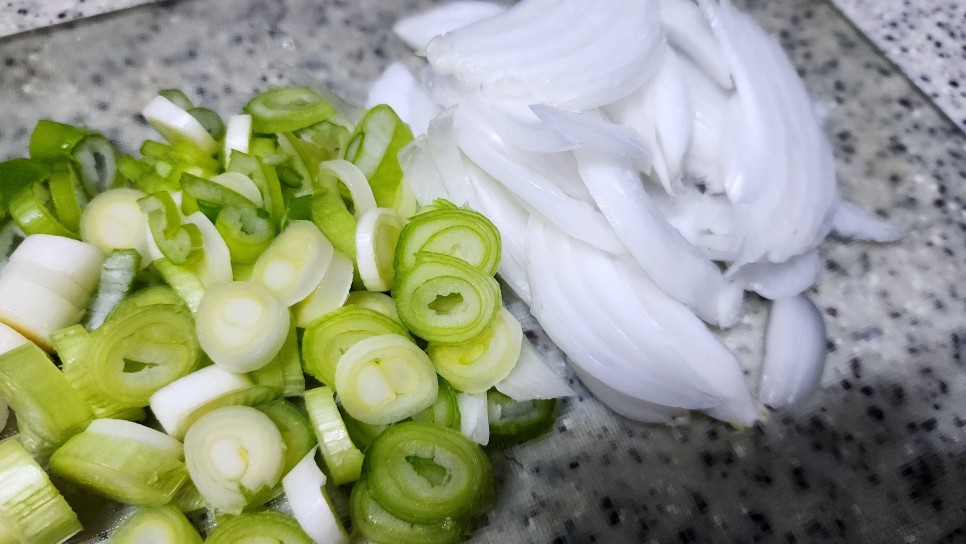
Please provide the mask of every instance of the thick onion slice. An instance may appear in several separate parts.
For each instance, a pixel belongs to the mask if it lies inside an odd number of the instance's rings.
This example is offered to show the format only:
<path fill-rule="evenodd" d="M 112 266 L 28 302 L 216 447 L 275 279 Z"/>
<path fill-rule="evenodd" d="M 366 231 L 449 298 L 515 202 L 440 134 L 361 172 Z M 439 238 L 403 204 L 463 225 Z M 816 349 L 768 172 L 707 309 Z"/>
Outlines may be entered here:
<path fill-rule="evenodd" d="M 456 0 L 435 7 L 418 14 L 401 19 L 393 27 L 393 32 L 411 48 L 418 53 L 422 53 L 434 37 L 456 30 L 474 22 L 503 13 L 507 8 L 497 3 L 472 0 Z"/>
<path fill-rule="evenodd" d="M 804 296 L 777 299 L 773 302 L 766 335 L 765 356 L 762 371 L 759 398 L 767 406 L 778 408 L 798 402 L 814 391 L 820 383 L 825 361 L 825 325 L 820 311 Z"/>
<path fill-rule="evenodd" d="M 517 401 L 558 398 L 576 395 L 570 385 L 553 370 L 548 365 L 529 341 L 523 341 L 519 358 L 510 373 L 502 380 L 495 385 L 496 390 Z"/>

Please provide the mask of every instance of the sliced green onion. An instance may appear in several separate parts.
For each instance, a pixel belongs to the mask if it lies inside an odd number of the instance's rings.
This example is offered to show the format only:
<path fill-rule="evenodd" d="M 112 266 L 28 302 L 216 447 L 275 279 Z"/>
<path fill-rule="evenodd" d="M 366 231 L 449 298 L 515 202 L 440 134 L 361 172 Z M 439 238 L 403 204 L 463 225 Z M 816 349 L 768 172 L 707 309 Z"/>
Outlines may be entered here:
<path fill-rule="evenodd" d="M 191 142 L 207 154 L 213 154 L 217 149 L 217 143 L 205 129 L 203 125 L 186 111 L 163 96 L 157 96 L 141 112 L 147 121 L 168 141 L 172 143 L 181 142 Z"/>
<path fill-rule="evenodd" d="M 84 130 L 74 126 L 44 119 L 39 121 L 32 132 L 29 145 L 29 154 L 32 159 L 50 162 L 70 157 L 71 151 L 88 133 Z"/>
<path fill-rule="evenodd" d="M 311 143 L 298 139 L 293 133 L 281 132 L 276 135 L 277 147 L 288 157 L 288 161 L 277 168 L 281 180 L 285 185 L 293 189 L 293 196 L 299 196 L 314 192 L 314 180 L 318 177 L 319 163 L 326 159 L 327 155 L 324 150 Z"/>
<path fill-rule="evenodd" d="M 33 282 L 13 275 L 1 275 L 0 280 L 0 322 L 4 323 L 47 350 L 51 348 L 50 335 L 57 330 L 79 323 L 84 311 L 57 294 L 44 287 Z"/>
<path fill-rule="evenodd" d="M 237 151 L 233 151 L 228 167 L 228 171 L 244 174 L 252 180 L 258 188 L 264 203 L 264 207 L 268 212 L 276 226 L 279 225 L 284 214 L 284 201 L 279 181 L 273 168 L 264 164 L 257 158 Z"/>
<path fill-rule="evenodd" d="M 378 207 L 396 208 L 401 199 L 402 173 L 397 156 L 400 150 L 413 140 L 413 135 L 409 128 L 388 105 L 383 104 L 370 108 L 356 127 L 347 146 L 345 158 L 357 166 L 369 181 Z"/>
<path fill-rule="evenodd" d="M 379 505 L 397 518 L 414 523 L 438 523 L 450 518 L 467 517 L 482 508 L 493 495 L 490 463 L 482 449 L 455 430 L 436 425 L 413 422 L 404 422 L 392 426 L 379 435 L 367 451 L 364 470 L 370 493 Z"/>
<path fill-rule="evenodd" d="M 472 528 L 470 522 L 462 518 L 447 518 L 440 522 L 423 524 L 404 521 L 388 512 L 372 497 L 367 480 L 365 478 L 354 484 L 350 498 L 350 514 L 354 530 L 373 542 L 390 542 L 396 544 L 456 544 L 463 541 Z"/>
<path fill-rule="evenodd" d="M 103 192 L 90 201 L 83 211 L 79 227 L 82 240 L 96 246 L 106 253 L 116 249 L 136 249 L 145 259 L 145 265 L 150 262 L 147 237 L 149 236 L 148 219 L 137 202 L 147 195 L 138 189 L 118 188 Z"/>
<path fill-rule="evenodd" d="M 252 281 L 262 284 L 286 306 L 290 306 L 306 298 L 319 284 L 333 255 L 334 249 L 332 245 L 314 224 L 308 221 L 293 221 L 282 231 L 256 261 L 252 273 Z"/>
<path fill-rule="evenodd" d="M 167 260 L 176 265 L 195 263 L 203 257 L 203 244 L 202 235 L 197 225 L 182 223 L 181 216 L 177 206 L 170 193 L 161 191 L 151 194 L 138 200 L 139 205 L 148 218 L 148 223 L 151 234 L 155 243 Z"/>
<path fill-rule="evenodd" d="M 254 182 L 246 175 L 236 172 L 227 172 L 218 175 L 211 178 L 211 182 L 216 183 L 236 192 L 249 200 L 258 207 L 262 207 L 264 203 L 262 196 Z"/>
<path fill-rule="evenodd" d="M 186 111 L 194 107 L 193 103 L 185 93 L 179 89 L 163 89 L 158 91 L 158 95 L 165 98 L 180 108 Z"/>
<path fill-rule="evenodd" d="M 434 364 L 438 373 L 452 384 L 458 390 L 469 393 L 483 393 L 504 379 L 513 369 L 520 355 L 523 338 L 522 327 L 509 311 L 502 307 L 490 327 L 479 336 L 465 344 L 451 345 L 438 345 L 431 342 L 427 348 L 427 352 Z"/>
<path fill-rule="evenodd" d="M 199 211 L 191 214 L 184 218 L 185 224 L 194 225 L 201 234 L 202 246 L 202 257 L 194 266 L 203 285 L 207 289 L 232 281 L 233 277 L 230 249 L 215 226 L 208 217 Z"/>
<path fill-rule="evenodd" d="M 0 355 L 30 342 L 29 340 L 12 328 L 0 322 Z M 3 430 L 3 425 L 0 425 L 0 430 Z"/>
<path fill-rule="evenodd" d="M 65 541 L 83 529 L 76 515 L 44 471 L 14 438 L 0 441 L 0 521 L 0 535 L 6 530 L 7 542 L 28 542 L 32 544 L 54 544 Z"/>
<path fill-rule="evenodd" d="M 119 179 L 117 165 L 117 152 L 109 140 L 100 134 L 93 133 L 87 135 L 73 150 L 73 158 L 77 165 L 81 183 L 88 195 L 92 197 L 104 191 L 118 186 Z"/>
<path fill-rule="evenodd" d="M 269 386 L 276 390 L 279 395 L 286 397 L 300 396 L 304 394 L 305 388 L 305 382 L 301 364 L 301 359 L 298 346 L 298 338 L 297 331 L 293 324 L 290 328 L 282 347 L 273 359 L 267 365 L 249 374 L 256 384 Z"/>
<path fill-rule="evenodd" d="M 278 511 L 266 510 L 266 511 L 247 513 L 228 518 L 218 524 L 205 541 L 206 544 L 313 544 L 313 540 L 305 533 L 295 519 Z"/>
<path fill-rule="evenodd" d="M 244 107 L 245 112 L 252 116 L 252 125 L 255 132 L 270 134 L 280 132 L 291 132 L 314 124 L 327 119 L 336 113 L 334 107 L 316 92 L 307 87 L 285 87 L 270 89 L 255 96 Z"/>
<path fill-rule="evenodd" d="M 317 438 L 321 453 L 333 483 L 339 486 L 359 479 L 363 463 L 363 454 L 352 442 L 335 402 L 333 390 L 325 386 L 306 391 L 305 397 L 306 408 Z"/>
<path fill-rule="evenodd" d="M 179 305 L 149 305 L 120 319 L 109 320 L 91 334 L 89 350 L 87 360 L 96 387 L 122 406 L 137 407 L 148 406 L 150 398 L 157 390 L 194 370 L 201 355 L 190 312 Z"/>
<path fill-rule="evenodd" d="M 382 292 L 362 291 L 351 291 L 343 304 L 351 304 L 374 310 L 388 317 L 401 324 L 396 307 L 395 301 L 388 295 Z"/>
<path fill-rule="evenodd" d="M 376 311 L 356 306 L 347 305 L 312 322 L 306 330 L 303 337 L 302 350 L 305 370 L 323 383 L 329 385 L 335 385 L 336 368 L 339 360 L 346 351 L 361 339 L 384 334 L 408 335 L 406 329 L 399 323 Z"/>
<path fill-rule="evenodd" d="M 321 231 L 337 250 L 354 260 L 355 256 L 355 240 L 356 220 L 346 206 L 339 193 L 338 188 L 334 180 L 325 181 L 325 176 L 320 176 L 321 187 L 311 199 L 311 220 Z"/>
<path fill-rule="evenodd" d="M 279 430 L 268 416 L 253 408 L 245 406 L 228 406 L 211 411 L 200 418 L 188 429 L 184 442 L 186 462 L 192 481 L 211 506 L 222 512 L 238 515 L 249 505 L 260 504 L 271 497 L 271 489 L 280 482 L 284 465 L 284 447 Z"/>
<path fill-rule="evenodd" d="M 93 330 L 101 326 L 113 309 L 132 291 L 137 274 L 140 269 L 141 257 L 140 253 L 133 249 L 116 249 L 110 253 L 104 263 L 96 291 L 90 303 L 83 325 L 89 330 Z"/>
<path fill-rule="evenodd" d="M 494 275 L 499 267 L 501 251 L 501 242 L 499 232 L 493 224 L 481 214 L 472 210 L 451 206 L 441 207 L 437 206 L 413 216 L 402 231 L 397 248 L 397 266 L 410 269 L 415 263 L 415 255 L 420 252 L 427 252 L 448 255 L 462 259 L 488 276 Z"/>
<path fill-rule="evenodd" d="M 10 259 L 32 263 L 48 269 L 60 271 L 68 276 L 85 290 L 92 291 L 96 286 L 100 276 L 101 268 L 106 257 L 105 253 L 93 245 L 70 238 L 46 235 L 33 235 L 27 237 L 17 248 Z"/>
<path fill-rule="evenodd" d="M 408 329 L 423 339 L 440 344 L 457 344 L 467 342 L 484 332 L 492 323 L 502 305 L 500 286 L 493 277 L 485 275 L 464 261 L 454 257 L 429 253 L 417 253 L 412 268 L 397 272 L 402 274 L 393 290 L 399 316 Z"/>
<path fill-rule="evenodd" d="M 166 505 L 189 476 L 182 455 L 181 445 L 178 441 L 148 427 L 122 420 L 97 420 L 85 431 L 72 437 L 52 455 L 50 465 L 53 473 L 111 499 L 128 504 L 154 506 Z"/>
<path fill-rule="evenodd" d="M 351 134 L 348 128 L 330 120 L 326 120 L 296 131 L 295 134 L 302 140 L 311 143 L 324 150 L 331 156 L 327 158 L 335 158 L 341 156 Z"/>
<path fill-rule="evenodd" d="M 322 162 L 320 167 L 335 175 L 338 181 L 345 186 L 350 195 L 352 203 L 354 216 L 358 220 L 367 212 L 377 207 L 376 199 L 366 177 L 356 165 L 346 160 L 337 159 Z"/>
<path fill-rule="evenodd" d="M 229 249 L 233 262 L 248 264 L 256 262 L 258 258 L 269 246 L 276 235 L 276 229 L 270 218 L 261 209 L 257 210 L 251 207 L 226 207 L 219 213 L 215 222 L 215 227 L 222 236 Z"/>
<path fill-rule="evenodd" d="M 192 311 L 196 313 L 205 294 L 205 288 L 198 274 L 191 268 L 173 263 L 166 258 L 158 258 L 152 264 L 167 284 L 172 287 Z"/>
<path fill-rule="evenodd" d="M 215 364 L 195 371 L 159 389 L 150 399 L 151 411 L 167 433 L 177 438 L 183 437 L 189 425 L 207 412 L 224 405 L 220 400 L 229 397 L 236 398 L 248 390 L 253 389 L 254 383 L 247 375 L 230 372 Z"/>
<path fill-rule="evenodd" d="M 411 419 L 418 422 L 435 424 L 451 428 L 458 430 L 461 429 L 461 416 L 457 396 L 457 392 L 443 379 L 439 379 L 437 400 L 430 406 L 424 410 L 413 415 Z"/>
<path fill-rule="evenodd" d="M 56 331 L 50 339 L 61 363 L 63 373 L 73 387 L 91 408 L 96 418 L 111 418 L 131 420 L 144 419 L 145 415 L 143 408 L 130 406 L 115 400 L 112 391 L 103 391 L 97 384 L 91 369 L 93 362 L 89 357 L 90 335 L 80 324 Z"/>
<path fill-rule="evenodd" d="M 354 270 L 352 263 L 342 252 L 333 251 L 332 257 L 321 280 L 311 294 L 294 306 L 295 324 L 301 328 L 306 328 L 314 321 L 336 310 L 344 305 L 352 285 Z"/>
<path fill-rule="evenodd" d="M 387 208 L 373 208 L 362 215 L 358 222 L 355 236 L 356 248 L 356 258 L 360 277 L 366 288 L 371 291 L 389 291 L 395 279 L 394 259 L 397 242 L 403 229 L 403 220 L 395 210 Z"/>
<path fill-rule="evenodd" d="M 489 390 L 487 394 L 487 405 L 491 442 L 497 445 L 509 445 L 524 442 L 546 433 L 552 428 L 555 421 L 554 411 L 557 399 L 538 399 L 518 402 L 495 390 Z"/>
<path fill-rule="evenodd" d="M 362 339 L 349 348 L 340 358 L 336 367 L 335 386 L 344 409 L 355 418 L 370 424 L 387 424 L 397 422 L 423 410 L 433 404 L 437 400 L 438 386 L 436 375 L 428 356 L 409 338 L 401 335 L 387 334 Z"/>
<path fill-rule="evenodd" d="M 182 486 L 173 498 L 170 504 L 186 515 L 207 508 L 208 507 L 203 497 L 189 478 Z"/>
<path fill-rule="evenodd" d="M 0 395 L 16 413 L 21 428 L 28 427 L 41 439 L 55 445 L 62 444 L 70 437 L 84 429 L 93 416 L 91 409 L 76 391 L 71 387 L 66 378 L 43 351 L 31 342 L 0 355 Z"/>
<path fill-rule="evenodd" d="M 71 238 L 77 238 L 77 233 L 66 226 L 57 218 L 52 209 L 51 195 L 44 182 L 40 181 L 25 187 L 12 196 L 9 203 L 9 214 L 26 235 L 43 234 L 61 236 Z"/>
<path fill-rule="evenodd" d="M 257 405 L 254 407 L 267 415 L 273 422 L 279 430 L 285 445 L 285 460 L 283 473 L 286 474 L 297 465 L 308 452 L 314 451 L 317 441 L 313 427 L 304 411 L 287 400 L 277 399 L 266 403 Z"/>
<path fill-rule="evenodd" d="M 192 524 L 177 507 L 169 506 L 139 507 L 111 532 L 108 541 L 111 544 L 202 544 L 202 538 Z"/>
<path fill-rule="evenodd" d="M 355 445 L 363 451 L 369 446 L 376 437 L 388 427 L 388 425 L 373 425 L 358 420 L 354 418 L 343 409 L 340 408 L 340 413 L 344 422 L 350 438 Z"/>
<path fill-rule="evenodd" d="M 17 277 L 45 287 L 51 292 L 61 297 L 75 307 L 80 308 L 86 307 L 91 297 L 91 292 L 78 284 L 67 275 L 60 271 L 43 267 L 37 264 L 19 259 L 13 259 L 1 270 L 4 276 Z"/>
<path fill-rule="evenodd" d="M 250 115 L 244 114 L 230 116 L 227 124 L 224 142 L 224 160 L 226 167 L 230 161 L 233 152 L 238 151 L 245 154 L 249 153 L 252 129 L 252 119 Z"/>
<path fill-rule="evenodd" d="M 290 318 L 288 310 L 268 289 L 253 281 L 236 281 L 217 286 L 207 291 L 202 299 L 198 309 L 196 322 L 198 339 L 205 352 L 215 363 L 235 372 L 250 372 L 264 366 L 279 352 L 289 332 Z"/>
<path fill-rule="evenodd" d="M 79 231 L 82 209 L 87 200 L 73 167 L 67 162 L 58 162 L 53 165 L 48 185 L 56 216 L 68 229 L 74 232 Z"/>
<path fill-rule="evenodd" d="M 188 114 L 195 118 L 202 126 L 209 135 L 215 140 L 220 140 L 225 135 L 226 131 L 225 124 L 217 113 L 209 109 L 205 108 L 196 107 L 186 110 Z"/>
<path fill-rule="evenodd" d="M 326 478 L 317 465 L 315 459 L 315 448 L 312 448 L 282 480 L 283 488 L 295 518 L 306 533 L 315 543 L 338 544 L 348 542 L 348 535 L 335 512 L 324 486 Z"/>

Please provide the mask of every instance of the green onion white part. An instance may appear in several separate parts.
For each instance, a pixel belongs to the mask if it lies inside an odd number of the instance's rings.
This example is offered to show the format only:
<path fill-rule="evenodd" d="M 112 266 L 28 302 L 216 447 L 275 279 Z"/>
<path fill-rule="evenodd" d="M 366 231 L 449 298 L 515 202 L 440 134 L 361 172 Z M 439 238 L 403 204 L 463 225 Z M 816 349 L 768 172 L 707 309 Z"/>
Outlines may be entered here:
<path fill-rule="evenodd" d="M 369 183 L 365 176 L 355 164 L 341 159 L 335 159 L 322 162 L 320 166 L 334 174 L 342 184 L 346 186 L 351 196 L 355 217 L 358 221 L 366 212 L 377 207 L 376 201 Z"/>
<path fill-rule="evenodd" d="M 217 365 L 211 365 L 187 375 L 161 388 L 151 396 L 150 405 L 153 414 L 167 433 L 176 438 L 183 437 L 193 416 L 207 404 L 221 396 L 246 390 L 254 385 L 252 381 L 247 375 L 231 372 Z"/>
<path fill-rule="evenodd" d="M 323 276 L 334 251 L 332 244 L 311 221 L 298 220 L 292 222 L 283 230 L 260 256 L 253 267 L 251 280 L 264 286 L 286 306 L 290 306 L 304 299 L 317 287 Z"/>
<path fill-rule="evenodd" d="M 202 540 L 197 530 L 179 509 L 171 505 L 155 507 L 139 507 L 109 534 L 108 541 L 111 544 L 202 544 Z"/>
<path fill-rule="evenodd" d="M 195 265 L 199 278 L 206 289 L 232 281 L 233 276 L 230 251 L 225 241 L 209 218 L 201 212 L 195 212 L 184 218 L 184 222 L 196 226 L 201 234 L 203 253 L 201 260 Z"/>
<path fill-rule="evenodd" d="M 5 276 L 14 276 L 41 285 L 69 302 L 75 307 L 84 308 L 88 305 L 92 292 L 78 284 L 67 275 L 57 270 L 42 267 L 36 264 L 17 259 L 9 262 L 0 273 Z"/>
<path fill-rule="evenodd" d="M 429 358 L 413 341 L 404 336 L 390 334 L 364 338 L 348 349 L 338 361 L 335 377 L 335 387 L 339 394 L 343 408 L 356 419 L 371 424 L 387 424 L 400 421 L 430 406 L 436 401 L 438 384 L 435 371 Z"/>
<path fill-rule="evenodd" d="M 271 489 L 280 482 L 284 465 L 284 446 L 278 429 L 269 417 L 254 408 L 243 406 L 230 406 L 217 409 L 201 417 L 188 429 L 184 443 L 186 462 L 192 481 L 209 504 L 219 512 L 238 515 L 248 505 L 261 503 L 271 498 Z"/>
<path fill-rule="evenodd" d="M 374 208 L 365 212 L 358 220 L 355 237 L 357 266 L 363 283 L 368 290 L 377 292 L 390 290 L 395 279 L 394 259 L 396 247 L 404 222 L 398 212 L 389 208 Z"/>
<path fill-rule="evenodd" d="M 347 301 L 353 280 L 354 268 L 351 260 L 339 251 L 334 251 L 331 259 L 320 282 L 312 293 L 293 307 L 296 326 L 306 328 L 314 321 L 343 306 Z"/>
<path fill-rule="evenodd" d="M 236 192 L 249 200 L 254 204 L 259 207 L 263 206 L 264 202 L 262 196 L 257 187 L 250 177 L 238 172 L 226 172 L 212 177 L 210 181 L 216 183 Z"/>
<path fill-rule="evenodd" d="M 266 287 L 251 281 L 236 281 L 216 286 L 205 293 L 200 303 L 196 318 L 196 328 L 199 341 L 206 354 L 218 365 L 235 372 L 251 372 L 267 364 L 280 350 L 289 331 L 290 317 L 288 310 Z"/>
<path fill-rule="evenodd" d="M 334 399 L 334 394 L 331 388 L 325 386 L 306 391 L 305 396 L 306 409 L 315 432 L 320 451 L 333 483 L 340 485 L 358 480 L 361 474 L 364 456 L 352 441 Z"/>
<path fill-rule="evenodd" d="M 116 249 L 133 248 L 143 256 L 145 266 L 150 262 L 147 243 L 149 235 L 147 216 L 141 209 L 137 201 L 147 195 L 140 190 L 128 188 L 117 188 L 102 193 L 92 199 L 84 209 L 80 225 L 81 239 L 98 247 L 106 253 Z"/>
<path fill-rule="evenodd" d="M 520 356 L 523 339 L 523 332 L 520 324 L 506 308 L 500 308 L 492 324 L 483 334 L 467 343 L 455 345 L 438 345 L 431 342 L 427 348 L 427 352 L 433 362 L 437 372 L 457 389 L 467 393 L 483 393 L 505 378 L 511 372 Z"/>
<path fill-rule="evenodd" d="M 33 235 L 25 238 L 11 256 L 9 260 L 19 260 L 35 264 L 44 268 L 60 271 L 68 276 L 85 290 L 93 291 L 97 283 L 102 265 L 106 257 L 105 253 L 94 245 L 66 237 L 46 235 Z"/>
<path fill-rule="evenodd" d="M 345 304 L 352 304 L 376 311 L 392 319 L 401 325 L 402 323 L 397 312 L 395 302 L 392 297 L 382 292 L 360 291 L 351 291 L 345 301 Z"/>
<path fill-rule="evenodd" d="M 0 275 L 0 322 L 6 324 L 47 350 L 51 350 L 50 335 L 57 330 L 79 323 L 85 311 L 75 306 L 61 296 L 43 286 L 16 276 Z"/>
<path fill-rule="evenodd" d="M 316 544 L 340 544 L 348 542 L 348 535 L 334 511 L 324 487 L 326 478 L 315 462 L 316 448 L 313 448 L 281 481 L 294 517 L 302 528 Z"/>
<path fill-rule="evenodd" d="M 161 96 L 157 96 L 140 112 L 154 128 L 170 143 L 186 141 L 193 143 L 206 153 L 213 154 L 218 148 L 217 143 L 199 122 L 185 110 L 179 107 L 169 100 Z"/>
<path fill-rule="evenodd" d="M 238 114 L 229 117 L 224 138 L 224 160 L 226 168 L 231 156 L 232 152 L 236 150 L 247 154 L 249 150 L 252 128 L 252 119 L 250 115 L 244 114 Z"/>
<path fill-rule="evenodd" d="M 184 460 L 183 444 L 169 435 L 146 426 L 129 421 L 117 419 L 103 418 L 94 419 L 84 431 L 102 436 L 131 440 L 149 447 L 160 455 Z"/>

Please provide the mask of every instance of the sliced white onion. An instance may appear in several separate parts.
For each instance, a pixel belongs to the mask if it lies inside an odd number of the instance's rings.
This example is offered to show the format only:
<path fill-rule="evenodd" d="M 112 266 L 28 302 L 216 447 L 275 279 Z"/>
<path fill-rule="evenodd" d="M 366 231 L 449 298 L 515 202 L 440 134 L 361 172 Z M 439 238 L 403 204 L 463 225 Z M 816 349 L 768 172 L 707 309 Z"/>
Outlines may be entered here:
<path fill-rule="evenodd" d="M 430 151 L 427 137 L 423 135 L 416 138 L 399 152 L 399 158 L 400 166 L 404 174 L 404 181 L 413 191 L 416 201 L 421 205 L 427 205 L 437 198 L 443 198 L 453 200 L 447 193 L 443 178 L 437 169 Z"/>
<path fill-rule="evenodd" d="M 826 338 L 824 322 L 820 312 L 804 295 L 775 300 L 772 305 L 766 336 L 764 365 L 762 371 L 759 399 L 765 404 L 773 408 L 778 408 L 798 402 L 814 391 L 819 385 L 824 367 Z"/>
<path fill-rule="evenodd" d="M 481 445 L 488 444 L 490 434 L 486 393 L 480 393 L 474 394 L 457 392 L 457 402 L 460 413 L 460 420 L 461 432 L 469 439 Z"/>
<path fill-rule="evenodd" d="M 348 537 L 324 489 L 326 477 L 314 460 L 318 446 L 314 448 L 282 478 L 282 485 L 294 517 L 305 532 L 316 544 L 340 544 L 348 541 Z"/>
<path fill-rule="evenodd" d="M 814 284 L 821 270 L 821 260 L 817 249 L 809 252 L 796 256 L 783 263 L 773 263 L 763 262 L 744 265 L 731 276 L 732 280 L 742 285 L 748 290 L 754 291 L 763 297 L 774 300 L 796 296 L 804 291 Z"/>
<path fill-rule="evenodd" d="M 529 341 L 523 341 L 520 356 L 513 369 L 508 376 L 495 385 L 496 389 L 516 401 L 522 401 L 538 399 L 548 399 L 577 395 L 566 381 L 555 373 L 546 363 Z"/>
<path fill-rule="evenodd" d="M 683 416 L 688 413 L 687 410 L 660 405 L 627 395 L 608 386 L 583 369 L 578 365 L 572 365 L 576 374 L 588 390 L 601 402 L 618 414 L 633 420 L 650 423 L 671 424 L 675 418 Z"/>
<path fill-rule="evenodd" d="M 531 106 L 531 110 L 545 123 L 577 146 L 588 146 L 627 157 L 642 157 L 648 161 L 652 152 L 641 140 L 633 129 L 604 120 L 598 112 L 571 112 L 548 106 L 536 104 Z"/>
<path fill-rule="evenodd" d="M 902 229 L 890 222 L 860 208 L 853 203 L 841 199 L 836 209 L 832 221 L 833 228 L 838 235 L 847 238 L 885 243 L 897 241 L 902 237 Z"/>
<path fill-rule="evenodd" d="M 388 104 L 404 122 L 408 124 L 415 135 L 425 134 L 430 120 L 440 111 L 440 107 L 435 104 L 421 87 L 413 75 L 405 66 L 398 62 L 390 64 L 370 89 L 366 105 L 370 108 L 379 104 Z"/>
<path fill-rule="evenodd" d="M 732 325 L 737 315 L 723 315 L 721 301 L 732 300 L 740 288 L 726 280 L 715 265 L 703 256 L 663 219 L 642 186 L 636 173 L 626 160 L 597 150 L 583 148 L 574 151 L 580 172 L 599 207 L 627 248 L 647 274 L 673 297 L 683 302 L 706 321 L 724 326 Z"/>
<path fill-rule="evenodd" d="M 670 43 L 685 53 L 719 86 L 724 89 L 731 89 L 733 85 L 728 65 L 698 6 L 690 0 L 660 0 L 660 19 Z"/>
<path fill-rule="evenodd" d="M 430 41 L 435 37 L 458 29 L 478 21 L 503 13 L 507 8 L 499 4 L 489 2 L 465 0 L 457 0 L 440 5 L 413 16 L 407 17 L 400 20 L 393 26 L 393 32 L 418 54 L 423 54 Z"/>

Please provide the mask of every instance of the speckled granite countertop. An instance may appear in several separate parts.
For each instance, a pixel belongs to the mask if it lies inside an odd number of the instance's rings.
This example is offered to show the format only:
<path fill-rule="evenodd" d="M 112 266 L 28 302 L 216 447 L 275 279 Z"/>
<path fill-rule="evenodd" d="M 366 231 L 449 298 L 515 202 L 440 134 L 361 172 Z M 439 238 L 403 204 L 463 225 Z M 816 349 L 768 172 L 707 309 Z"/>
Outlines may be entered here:
<path fill-rule="evenodd" d="M 11 35 L 21 32 L 68 22 L 92 16 L 113 12 L 157 0 L 3 0 L 0 4 L 0 37 Z"/>
<path fill-rule="evenodd" d="M 782 40 L 815 99 L 828 114 L 827 131 L 834 146 L 844 194 L 905 226 L 909 233 L 900 243 L 887 247 L 830 240 L 825 247 L 826 273 L 811 295 L 825 313 L 828 329 L 828 364 L 821 391 L 806 404 L 768 414 L 754 427 L 740 431 L 701 417 L 678 429 L 637 424 L 608 413 L 585 394 L 564 404 L 553 434 L 531 445 L 494 454 L 499 501 L 473 543 L 646 543 L 769 542 L 950 543 L 962 540 L 966 523 L 966 292 L 966 137 L 883 58 L 824 0 L 747 0 L 739 2 Z M 140 141 L 150 133 L 136 112 L 162 87 L 182 87 L 194 100 L 223 113 L 237 110 L 252 92 L 275 83 L 312 82 L 327 86 L 351 102 L 361 102 L 367 86 L 390 60 L 408 53 L 386 30 L 398 15 L 428 2 L 260 0 L 194 0 L 143 6 L 114 15 L 0 40 L 0 158 L 24 154 L 29 131 L 39 116 L 81 123 L 104 131 L 117 142 Z M 763 308 L 750 299 L 746 319 L 727 338 L 756 382 Z M 537 343 L 559 364 L 559 356 L 536 330 Z M 104 521 L 88 511 L 83 520 L 93 528 Z"/>

